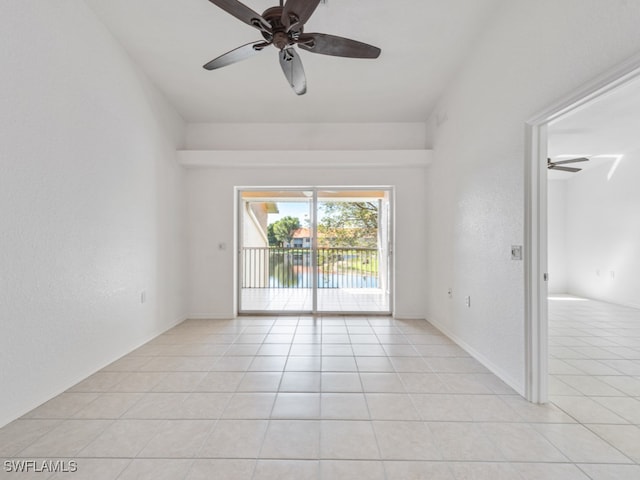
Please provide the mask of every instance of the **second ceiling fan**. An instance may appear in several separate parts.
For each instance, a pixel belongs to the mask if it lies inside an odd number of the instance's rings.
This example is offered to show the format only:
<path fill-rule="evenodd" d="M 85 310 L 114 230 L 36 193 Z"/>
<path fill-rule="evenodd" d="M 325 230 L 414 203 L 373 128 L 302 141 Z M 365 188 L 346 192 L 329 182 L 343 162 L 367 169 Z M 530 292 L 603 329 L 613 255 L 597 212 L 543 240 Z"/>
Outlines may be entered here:
<path fill-rule="evenodd" d="M 574 173 L 578 172 L 582 170 L 581 168 L 571 167 L 564 166 L 564 165 L 574 163 L 589 161 L 589 159 L 584 157 L 568 159 L 567 160 L 553 161 L 549 158 L 547 160 L 547 169 L 558 170 Z"/>
<path fill-rule="evenodd" d="M 280 0 L 280 5 L 268 9 L 261 15 L 237 0 L 209 0 L 214 4 L 245 23 L 255 28 L 261 32 L 263 40 L 245 44 L 218 57 L 203 66 L 207 70 L 217 69 L 251 57 L 259 53 L 268 46 L 272 45 L 278 49 L 280 64 L 287 80 L 296 94 L 301 95 L 306 93 L 307 83 L 302 63 L 294 47 L 296 45 L 301 49 L 314 53 L 351 58 L 377 58 L 381 52 L 379 48 L 357 41 L 342 37 L 321 33 L 304 33 L 304 26 L 316 9 L 321 0 Z"/>

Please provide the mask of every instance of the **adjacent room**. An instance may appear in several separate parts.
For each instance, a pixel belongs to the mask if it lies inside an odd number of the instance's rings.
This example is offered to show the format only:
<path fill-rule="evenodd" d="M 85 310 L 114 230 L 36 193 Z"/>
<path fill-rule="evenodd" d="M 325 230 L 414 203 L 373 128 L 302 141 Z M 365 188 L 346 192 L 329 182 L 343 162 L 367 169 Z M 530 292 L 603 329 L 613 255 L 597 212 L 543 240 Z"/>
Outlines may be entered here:
<path fill-rule="evenodd" d="M 640 383 L 640 279 L 637 273 L 640 262 L 640 217 L 634 212 L 640 200 L 636 182 L 640 176 L 640 148 L 635 129 L 640 123 L 640 84 L 636 79 L 620 87 L 552 123 L 549 127 L 548 213 L 549 255 L 549 392 L 551 401 L 576 418 L 611 425 L 594 427 L 610 436 L 624 429 L 624 424 L 638 422 Z"/>
<path fill-rule="evenodd" d="M 640 3 L 626 0 L 404 0 L 395 2 L 342 0 L 4 0 L 0 6 L 0 335 L 0 477 L 19 478 L 304 480 L 513 479 L 606 480 L 640 478 L 638 264 L 638 151 L 632 129 L 640 123 L 635 78 L 640 78 Z M 531 312 L 532 272 L 538 250 L 531 236 L 530 146 L 527 127 L 542 111 L 624 77 L 626 90 L 549 124 L 549 158 L 555 162 L 584 157 L 577 173 L 549 171 L 549 294 L 549 401 L 533 394 L 532 359 L 537 353 L 530 340 Z M 545 170 L 546 151 L 532 162 Z"/>

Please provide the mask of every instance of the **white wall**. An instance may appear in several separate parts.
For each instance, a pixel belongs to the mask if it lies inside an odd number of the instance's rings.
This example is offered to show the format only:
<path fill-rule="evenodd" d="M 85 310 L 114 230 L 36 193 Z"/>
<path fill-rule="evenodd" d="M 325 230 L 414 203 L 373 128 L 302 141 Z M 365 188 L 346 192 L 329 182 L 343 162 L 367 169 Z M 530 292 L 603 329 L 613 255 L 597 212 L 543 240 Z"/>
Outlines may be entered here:
<path fill-rule="evenodd" d="M 549 275 L 548 288 L 548 292 L 552 294 L 559 294 L 568 293 L 567 272 L 567 248 L 566 237 L 567 217 L 566 213 L 567 207 L 567 199 L 566 195 L 567 187 L 567 180 L 548 180 L 547 194 L 548 214 L 547 218 L 548 230 L 548 271 Z"/>
<path fill-rule="evenodd" d="M 183 122 L 132 64 L 124 52 L 81 0 L 3 0 L 0 9 L 0 174 L 0 404 L 0 426 L 26 412 L 176 323 L 185 318 L 184 293 L 185 242 L 183 238 L 184 198 L 183 174 L 175 159 L 177 140 L 183 136 Z M 141 304 L 141 291 L 146 291 L 147 303 Z"/>
<path fill-rule="evenodd" d="M 525 388 L 524 287 L 523 263 L 510 260 L 510 245 L 524 243 L 524 190 L 525 122 L 564 95 L 635 53 L 640 45 L 640 3 L 624 0 L 506 0 L 470 54 L 464 67 L 432 117 L 448 120 L 433 130 L 434 163 L 429 167 L 426 192 L 428 236 L 426 240 L 428 281 L 423 290 L 427 307 L 427 318 L 457 340 L 521 393 Z M 448 299 L 446 287 L 454 287 L 454 298 Z M 471 308 L 465 307 L 464 296 L 471 296 Z"/>
<path fill-rule="evenodd" d="M 190 255 L 189 310 L 190 317 L 201 318 L 228 318 L 234 316 L 233 277 L 235 256 L 232 248 L 235 230 L 234 207 L 234 186 L 327 186 L 392 185 L 396 187 L 395 219 L 396 223 L 396 286 L 395 290 L 396 302 L 395 312 L 398 317 L 423 318 L 425 309 L 423 289 L 424 281 L 425 241 L 424 237 L 425 205 L 424 194 L 425 168 L 397 168 L 365 167 L 359 168 L 265 167 L 239 168 L 190 168 L 187 172 L 187 180 L 189 223 L 189 251 Z M 221 243 L 226 243 L 228 248 L 222 251 L 216 247 Z M 261 156 L 269 161 L 269 152 L 262 151 Z M 336 157 L 336 152 L 326 152 L 327 157 Z M 278 162 L 277 151 L 270 160 Z M 225 151 L 214 154 L 224 157 Z"/>
<path fill-rule="evenodd" d="M 263 124 L 208 124 L 204 123 L 188 124 L 186 138 L 186 147 L 193 150 L 354 150 L 418 150 L 427 148 L 427 129 L 425 123 L 336 123 L 332 124 L 320 123 L 285 124 L 279 123 Z"/>
<path fill-rule="evenodd" d="M 609 180 L 611 165 L 585 170 L 567 181 L 567 225 L 568 291 L 572 294 L 640 308 L 640 195 L 638 184 L 640 180 L 640 149 L 625 155 Z"/>

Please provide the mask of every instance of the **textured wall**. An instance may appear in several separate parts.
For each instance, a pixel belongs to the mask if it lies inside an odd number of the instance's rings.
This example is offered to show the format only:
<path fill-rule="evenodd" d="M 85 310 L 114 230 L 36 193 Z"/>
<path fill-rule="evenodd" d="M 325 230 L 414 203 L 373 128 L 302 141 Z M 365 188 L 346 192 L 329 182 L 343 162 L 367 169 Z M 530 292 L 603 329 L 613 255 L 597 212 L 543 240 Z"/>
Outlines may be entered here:
<path fill-rule="evenodd" d="M 427 147 L 427 132 L 426 123 L 415 122 L 411 123 L 311 123 L 285 124 L 281 123 L 219 124 L 195 123 L 187 125 L 186 148 L 194 150 L 321 150 L 377 150 L 422 149 Z"/>
<path fill-rule="evenodd" d="M 81 0 L 46 2 L 38 0 L 4 0 L 0 6 L 0 58 L 3 72 L 0 76 L 0 222 L 0 425 L 17 417 L 184 318 L 184 244 L 181 221 L 184 217 L 182 172 L 175 162 L 175 139 L 182 136 L 182 120 L 168 107 Z M 146 291 L 146 302 L 141 304 L 141 292 Z"/>
<path fill-rule="evenodd" d="M 425 307 L 422 291 L 424 280 L 424 191 L 424 168 L 369 168 L 194 168 L 187 171 L 189 223 L 190 282 L 189 313 L 195 317 L 230 317 L 234 314 L 233 285 L 232 279 L 235 257 L 232 247 L 234 238 L 234 186 L 329 186 L 392 185 L 396 187 L 395 219 L 396 299 L 396 314 L 403 317 L 422 318 Z M 217 250 L 218 243 L 227 243 L 228 249 Z"/>
<path fill-rule="evenodd" d="M 524 350 L 524 275 L 522 262 L 510 261 L 510 245 L 524 243 L 524 192 L 525 122 L 561 97 L 637 52 L 640 44 L 640 2 L 625 0 L 508 0 L 490 23 L 433 116 L 434 164 L 429 168 L 427 186 L 427 262 L 428 282 L 424 291 L 427 301 L 427 317 L 475 353 L 477 357 L 522 393 L 525 385 Z M 465 307 L 464 296 L 471 296 L 471 308 Z M 447 297 L 447 287 L 453 287 L 453 299 Z"/>
<path fill-rule="evenodd" d="M 637 186 L 640 175 L 640 151 L 633 151 L 624 156 L 610 178 L 611 166 L 607 165 L 583 171 L 580 176 L 567 181 L 567 221 L 566 226 L 568 270 L 568 291 L 574 294 L 625 305 L 640 307 L 640 216 L 637 209 L 640 204 L 640 191 Z"/>
<path fill-rule="evenodd" d="M 567 199 L 566 194 L 568 181 L 574 181 L 574 178 L 569 180 L 550 180 L 548 183 L 547 197 L 548 207 L 548 270 L 549 276 L 548 289 L 549 293 L 568 293 L 567 272 L 568 254 L 573 245 L 569 245 L 569 250 L 566 239 L 567 221 Z"/>

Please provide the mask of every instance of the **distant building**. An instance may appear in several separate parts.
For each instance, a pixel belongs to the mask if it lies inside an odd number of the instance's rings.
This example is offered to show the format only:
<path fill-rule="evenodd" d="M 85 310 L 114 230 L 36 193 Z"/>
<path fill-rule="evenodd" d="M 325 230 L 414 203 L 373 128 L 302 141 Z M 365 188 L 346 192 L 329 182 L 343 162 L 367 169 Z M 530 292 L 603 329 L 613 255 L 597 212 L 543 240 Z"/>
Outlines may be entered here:
<path fill-rule="evenodd" d="M 372 232 L 359 228 L 342 228 L 324 232 L 318 230 L 318 247 L 323 248 L 347 248 L 351 247 L 376 246 L 377 236 L 377 231 Z M 312 242 L 312 232 L 310 228 L 305 227 L 301 227 L 294 232 L 291 242 L 284 242 L 283 246 L 286 248 L 311 248 Z"/>
<path fill-rule="evenodd" d="M 290 248 L 311 248 L 311 242 L 312 234 L 310 228 L 303 227 L 296 230 L 293 235 L 291 242 L 284 242 L 284 246 Z"/>

